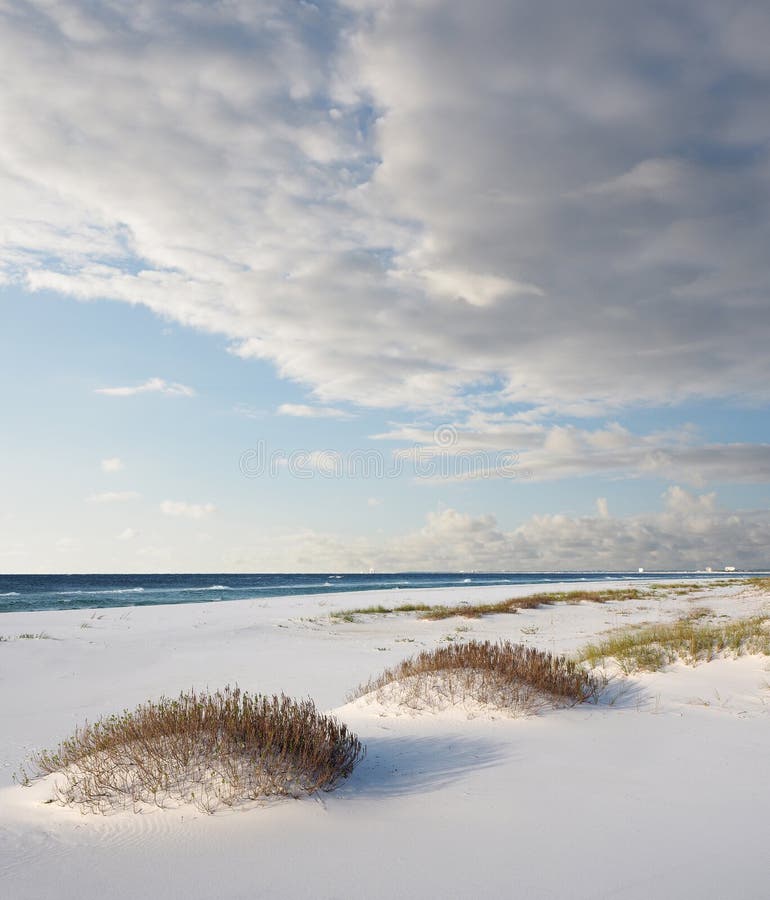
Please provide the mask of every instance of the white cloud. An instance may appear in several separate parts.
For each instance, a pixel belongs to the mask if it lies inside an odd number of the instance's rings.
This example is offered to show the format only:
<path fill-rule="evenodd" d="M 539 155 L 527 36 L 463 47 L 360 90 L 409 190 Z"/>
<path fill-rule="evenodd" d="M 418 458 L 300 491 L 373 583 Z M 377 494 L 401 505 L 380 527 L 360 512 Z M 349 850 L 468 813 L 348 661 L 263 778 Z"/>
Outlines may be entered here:
<path fill-rule="evenodd" d="M 663 507 L 659 512 L 616 518 L 600 507 L 595 515 L 575 516 L 556 514 L 534 516 L 515 528 L 504 529 L 494 515 L 472 515 L 450 508 L 429 514 L 423 528 L 385 539 L 330 534 L 307 529 L 271 535 L 269 545 L 260 546 L 258 536 L 248 548 L 233 548 L 226 556 L 227 564 L 246 571 L 283 569 L 301 571 L 335 570 L 365 571 L 372 567 L 379 571 L 456 571 L 460 570 L 501 571 L 635 570 L 640 565 L 648 570 L 714 568 L 734 565 L 740 568 L 759 568 L 769 565 L 770 510 L 733 510 L 720 508 L 712 494 L 698 495 L 673 486 L 663 496 Z"/>
<path fill-rule="evenodd" d="M 125 467 L 123 461 L 117 457 L 103 459 L 101 462 L 101 468 L 104 473 L 114 473 L 123 470 Z"/>
<path fill-rule="evenodd" d="M 162 502 L 160 507 L 163 514 L 168 516 L 183 517 L 194 519 L 201 519 L 215 512 L 216 508 L 212 503 L 199 504 L 180 501 L 175 501 L 167 500 Z"/>
<path fill-rule="evenodd" d="M 0 161 L 0 278 L 84 298 L 109 298 L 146 306 L 167 319 L 232 338 L 235 353 L 271 361 L 282 375 L 310 387 L 321 404 L 349 401 L 371 406 L 462 406 L 476 390 L 503 401 L 569 410 L 663 403 L 694 397 L 768 396 L 770 193 L 767 46 L 770 30 L 766 4 L 684 0 L 675 4 L 624 4 L 622 17 L 611 0 L 538 4 L 350 0 L 337 4 L 183 4 L 155 0 L 109 7 L 74 0 L 66 5 L 29 2 L 4 19 L 0 42 L 3 66 Z M 188 389 L 156 379 L 137 389 L 188 395 Z M 125 397 L 138 388 L 104 390 Z"/>
<path fill-rule="evenodd" d="M 132 528 L 128 527 L 121 532 L 117 535 L 117 539 L 121 541 L 130 541 L 136 539 L 140 534 L 140 532 Z"/>
<path fill-rule="evenodd" d="M 304 405 L 305 404 L 290 404 L 286 403 L 279 406 L 277 410 L 278 415 L 307 418 L 325 418 L 342 419 L 351 418 L 352 414 L 343 410 L 332 407 Z"/>
<path fill-rule="evenodd" d="M 183 384 L 167 382 L 160 378 L 154 377 L 139 385 L 95 389 L 95 393 L 111 396 L 131 396 L 148 393 L 158 393 L 170 396 L 178 396 L 191 397 L 196 395 L 194 389 Z"/>
<path fill-rule="evenodd" d="M 139 499 L 141 495 L 137 492 L 133 491 L 107 491 L 94 494 L 87 498 L 88 502 L 95 503 L 119 503 Z"/>

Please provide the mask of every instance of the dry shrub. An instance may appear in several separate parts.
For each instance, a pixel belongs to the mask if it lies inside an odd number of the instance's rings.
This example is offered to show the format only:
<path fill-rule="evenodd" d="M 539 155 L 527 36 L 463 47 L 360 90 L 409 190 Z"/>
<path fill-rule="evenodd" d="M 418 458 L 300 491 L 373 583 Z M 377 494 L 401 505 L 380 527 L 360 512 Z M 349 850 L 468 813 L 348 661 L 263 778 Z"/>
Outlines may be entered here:
<path fill-rule="evenodd" d="M 612 589 L 590 590 L 581 589 L 564 592 L 546 592 L 511 598 L 498 602 L 483 604 L 459 604 L 452 606 L 436 606 L 428 609 L 423 617 L 427 619 L 436 620 L 459 616 L 467 618 L 476 618 L 493 614 L 515 614 L 520 610 L 535 609 L 560 603 L 573 604 L 588 602 L 603 604 L 612 601 L 624 601 L 641 599 L 643 592 L 636 588 L 625 588 L 623 589 Z"/>
<path fill-rule="evenodd" d="M 84 811 L 101 812 L 150 804 L 161 806 L 192 803 L 205 812 L 212 812 L 221 805 L 230 806 L 274 796 L 298 796 L 332 789 L 340 779 L 347 777 L 366 752 L 356 736 L 334 718 L 319 713 L 311 700 L 297 701 L 283 695 L 270 697 L 245 693 L 238 688 L 227 687 L 215 693 L 182 692 L 177 699 L 162 698 L 78 729 L 53 752 L 41 752 L 32 759 L 39 774 L 61 773 L 64 779 L 56 784 L 54 799 L 65 805 L 76 805 Z"/>
<path fill-rule="evenodd" d="M 409 658 L 359 687 L 352 693 L 351 700 L 372 693 L 379 699 L 416 709 L 439 709 L 468 703 L 516 713 L 529 712 L 545 704 L 558 705 L 572 705 L 597 698 L 602 686 L 599 679 L 573 660 L 523 645 L 509 642 L 471 641 L 441 646 Z"/>
<path fill-rule="evenodd" d="M 642 599 L 646 595 L 643 590 L 635 588 L 594 590 L 579 589 L 565 592 L 545 592 L 506 599 L 498 602 L 479 604 L 471 604 L 464 602 L 453 605 L 433 605 L 414 603 L 409 603 L 393 607 L 376 605 L 331 613 L 332 618 L 352 622 L 356 615 L 372 615 L 411 612 L 423 612 L 422 619 L 439 620 L 458 616 L 466 618 L 479 618 L 486 615 L 501 614 L 515 614 L 520 610 L 534 609 L 559 603 L 576 604 L 587 602 L 603 604 L 612 601 L 625 601 Z"/>

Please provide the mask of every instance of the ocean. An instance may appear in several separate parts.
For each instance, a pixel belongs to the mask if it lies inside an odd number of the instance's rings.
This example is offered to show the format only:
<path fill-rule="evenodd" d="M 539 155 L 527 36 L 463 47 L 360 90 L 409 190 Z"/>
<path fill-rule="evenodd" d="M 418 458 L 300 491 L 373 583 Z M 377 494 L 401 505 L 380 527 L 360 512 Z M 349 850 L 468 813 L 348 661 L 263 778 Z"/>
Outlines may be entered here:
<path fill-rule="evenodd" d="M 0 575 L 0 612 L 70 609 L 91 609 L 189 603 L 385 589 L 404 589 L 515 584 L 541 584 L 603 580 L 609 581 L 633 579 L 646 580 L 662 577 L 688 579 L 725 578 L 725 573 L 681 572 L 639 572 L 423 573 L 339 574 L 132 574 Z M 729 573 L 733 578 L 737 575 L 763 573 Z"/>

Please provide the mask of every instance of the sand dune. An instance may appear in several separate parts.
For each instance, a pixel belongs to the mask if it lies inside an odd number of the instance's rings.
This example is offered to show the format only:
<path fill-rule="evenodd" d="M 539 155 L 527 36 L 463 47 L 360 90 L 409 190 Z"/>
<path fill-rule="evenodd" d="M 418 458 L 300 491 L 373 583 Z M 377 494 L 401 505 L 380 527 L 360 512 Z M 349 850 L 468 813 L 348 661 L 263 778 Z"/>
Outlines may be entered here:
<path fill-rule="evenodd" d="M 571 651 L 606 629 L 633 622 L 670 620 L 699 604 L 732 618 L 769 610 L 770 597 L 744 587 L 718 587 L 705 596 L 666 596 L 623 603 L 559 605 L 473 620 L 422 621 L 411 614 L 363 617 L 351 623 L 328 618 L 330 612 L 375 603 L 490 601 L 518 592 L 505 587 L 297 598 L 97 611 L 9 614 L 0 617 L 0 663 L 0 895 L 15 900 L 152 896 L 173 898 L 518 897 L 537 898 L 766 897 L 765 812 L 770 795 L 765 771 L 770 727 L 770 660 L 762 655 L 720 659 L 694 667 L 677 663 L 663 670 L 615 680 L 603 702 L 518 718 L 453 715 L 392 715 L 386 704 L 346 703 L 349 690 L 417 650 L 448 640 L 507 638 L 561 653 Z M 230 682 L 249 690 L 313 697 L 321 709 L 334 710 L 366 742 L 369 753 L 348 781 L 332 793 L 311 799 L 282 801 L 207 816 L 192 808 L 92 816 L 43 802 L 51 794 L 43 781 L 27 789 L 11 783 L 12 772 L 33 749 L 52 745 L 86 719 L 192 687 L 218 687 Z M 23 632 L 47 637 L 17 639 Z"/>

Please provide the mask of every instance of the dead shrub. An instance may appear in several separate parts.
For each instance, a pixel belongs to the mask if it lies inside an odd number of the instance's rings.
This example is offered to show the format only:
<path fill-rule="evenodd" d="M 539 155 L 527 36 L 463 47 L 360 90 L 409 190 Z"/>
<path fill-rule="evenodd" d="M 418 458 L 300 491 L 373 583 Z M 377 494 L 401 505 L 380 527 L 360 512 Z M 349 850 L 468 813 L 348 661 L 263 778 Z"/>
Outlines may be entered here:
<path fill-rule="evenodd" d="M 350 695 L 351 700 L 373 693 L 383 698 L 391 685 L 399 685 L 398 703 L 416 709 L 439 708 L 471 702 L 516 713 L 529 712 L 543 705 L 573 705 L 598 698 L 602 685 L 601 680 L 578 663 L 566 658 L 523 645 L 509 642 L 472 641 L 441 646 L 429 651 L 423 651 L 361 685 Z"/>
<path fill-rule="evenodd" d="M 75 805 L 84 811 L 103 812 L 148 804 L 162 806 L 192 803 L 205 812 L 274 796 L 299 796 L 332 789 L 340 779 L 347 777 L 366 752 L 356 736 L 334 718 L 319 713 L 311 700 L 296 701 L 284 695 L 267 696 L 247 693 L 229 686 L 214 693 L 182 692 L 177 699 L 163 698 L 140 705 L 133 711 L 103 718 L 79 728 L 53 752 L 42 751 L 32 758 L 37 775 L 59 773 L 63 780 L 57 780 L 54 799 L 64 805 Z"/>

